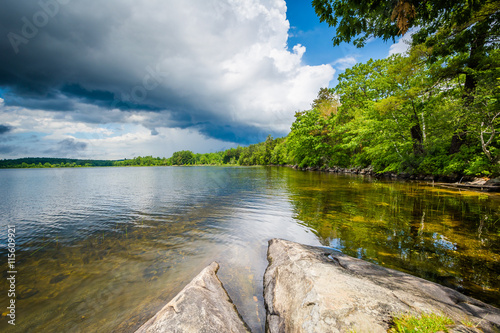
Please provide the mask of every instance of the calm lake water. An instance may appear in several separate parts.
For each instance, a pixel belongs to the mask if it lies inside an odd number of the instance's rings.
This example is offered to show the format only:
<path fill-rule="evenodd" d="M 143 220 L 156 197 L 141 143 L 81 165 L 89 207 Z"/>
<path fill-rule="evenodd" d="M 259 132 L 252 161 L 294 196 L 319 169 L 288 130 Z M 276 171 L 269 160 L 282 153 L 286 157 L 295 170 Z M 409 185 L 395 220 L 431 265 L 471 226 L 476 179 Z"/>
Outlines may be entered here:
<path fill-rule="evenodd" d="M 218 275 L 242 315 L 254 332 L 263 332 L 265 319 L 262 280 L 266 265 L 267 240 L 277 237 L 308 244 L 332 247 L 350 255 L 438 282 L 496 306 L 500 306 L 500 195 L 448 190 L 422 183 L 381 181 L 369 178 L 299 171 L 275 167 L 144 167 L 140 168 L 96 168 L 0 170 L 0 256 L 2 271 L 0 294 L 1 319 L 0 332 L 133 332 L 167 302 L 207 265 L 216 259 L 221 265 Z M 9 326 L 5 314 L 9 299 L 7 295 L 7 225 L 16 225 L 17 272 L 16 327 Z"/>

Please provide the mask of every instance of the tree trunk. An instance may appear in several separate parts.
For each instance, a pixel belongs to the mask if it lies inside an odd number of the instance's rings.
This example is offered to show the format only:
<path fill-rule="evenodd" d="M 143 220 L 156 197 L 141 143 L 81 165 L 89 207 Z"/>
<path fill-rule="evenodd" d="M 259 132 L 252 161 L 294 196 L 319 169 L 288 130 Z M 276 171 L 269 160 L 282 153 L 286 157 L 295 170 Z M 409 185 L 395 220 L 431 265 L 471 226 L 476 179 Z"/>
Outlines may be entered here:
<path fill-rule="evenodd" d="M 484 47 L 488 25 L 483 23 L 481 27 L 478 27 L 475 33 L 475 37 L 471 43 L 469 58 L 467 62 L 467 68 L 471 69 L 474 72 L 477 70 L 480 64 L 480 60 Z M 473 73 L 467 72 L 465 79 L 463 101 L 464 99 L 464 106 L 466 110 L 473 105 L 477 81 L 474 73 Z M 462 123 L 454 134 L 453 133 L 449 154 L 454 154 L 459 152 L 462 145 L 464 144 L 467 137 L 467 125 Z"/>
<path fill-rule="evenodd" d="M 423 139 L 423 135 L 418 116 L 416 110 L 415 106 L 412 101 L 413 115 L 413 119 L 415 123 L 410 129 L 411 137 L 413 141 L 413 152 L 415 156 L 420 156 L 424 154 Z"/>
<path fill-rule="evenodd" d="M 419 124 L 417 122 L 417 124 L 412 127 L 411 126 L 410 132 L 411 130 L 411 136 L 413 140 L 413 151 L 415 155 L 416 156 L 420 156 L 424 154 L 423 139 L 421 129 Z"/>

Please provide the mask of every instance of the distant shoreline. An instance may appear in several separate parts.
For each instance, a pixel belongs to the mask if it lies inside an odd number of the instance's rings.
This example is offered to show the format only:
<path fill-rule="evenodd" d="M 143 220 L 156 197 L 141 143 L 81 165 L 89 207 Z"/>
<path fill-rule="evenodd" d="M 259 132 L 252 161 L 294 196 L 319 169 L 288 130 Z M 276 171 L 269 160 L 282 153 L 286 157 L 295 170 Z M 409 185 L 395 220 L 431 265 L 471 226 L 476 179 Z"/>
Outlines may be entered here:
<path fill-rule="evenodd" d="M 171 164 L 168 158 L 139 157 L 133 159 L 111 160 L 68 159 L 66 158 L 32 158 L 8 159 L 0 160 L 0 169 L 44 169 L 67 168 L 119 167 L 161 167 L 165 166 L 182 167 L 208 166 L 231 167 L 246 167 L 269 166 L 286 167 L 301 171 L 310 171 L 343 174 L 352 174 L 394 180 L 413 180 L 443 183 L 450 185 L 457 185 L 455 188 L 479 189 L 494 192 L 499 192 L 498 185 L 492 186 L 488 186 L 488 179 L 479 177 L 460 175 L 431 175 L 387 172 L 383 173 L 375 172 L 371 167 L 365 168 L 357 167 L 347 168 L 333 167 L 329 168 L 309 167 L 300 167 L 296 165 L 276 165 L 272 164 L 264 165 L 243 165 L 227 163 L 211 164 L 207 163 L 203 164 Z M 482 183 L 478 188 L 478 182 Z"/>

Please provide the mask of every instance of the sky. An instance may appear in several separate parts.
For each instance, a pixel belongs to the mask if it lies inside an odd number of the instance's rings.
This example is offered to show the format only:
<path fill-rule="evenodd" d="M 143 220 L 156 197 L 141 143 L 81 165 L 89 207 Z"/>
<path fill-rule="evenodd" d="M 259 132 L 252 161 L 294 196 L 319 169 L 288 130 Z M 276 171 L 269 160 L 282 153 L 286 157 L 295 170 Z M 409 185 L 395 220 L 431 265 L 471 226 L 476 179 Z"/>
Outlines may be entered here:
<path fill-rule="evenodd" d="M 0 159 L 28 157 L 53 157 L 105 159 L 118 159 L 149 155 L 167 157 L 180 150 L 190 150 L 196 153 L 212 152 L 262 141 L 269 135 L 280 137 L 288 134 L 296 111 L 307 110 L 321 87 L 335 87 L 340 74 L 357 63 L 405 52 L 406 46 L 403 39 L 388 43 L 374 39 L 361 49 L 348 44 L 333 47 L 332 40 L 336 29 L 319 21 L 309 1 L 291 0 L 196 0 L 184 1 L 162 0 L 137 1 L 129 0 L 49 0 L 31 1 L 3 0 L 0 15 Z"/>

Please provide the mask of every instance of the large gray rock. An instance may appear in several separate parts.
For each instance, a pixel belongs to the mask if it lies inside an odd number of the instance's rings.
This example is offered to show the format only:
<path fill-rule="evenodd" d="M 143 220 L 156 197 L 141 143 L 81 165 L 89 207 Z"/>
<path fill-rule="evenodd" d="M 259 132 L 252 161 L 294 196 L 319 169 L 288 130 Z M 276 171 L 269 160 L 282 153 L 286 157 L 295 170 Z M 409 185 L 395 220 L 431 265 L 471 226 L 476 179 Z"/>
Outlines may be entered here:
<path fill-rule="evenodd" d="M 267 311 L 268 332 L 359 332 L 386 332 L 393 316 L 407 312 L 416 314 L 424 312 L 430 312 L 447 315 L 458 323 L 467 320 L 474 322 L 485 332 L 495 332 L 500 326 L 500 310 L 446 287 L 400 272 L 375 265 L 340 253 L 330 249 L 307 246 L 279 239 L 274 239 L 269 242 L 268 255 L 269 264 L 264 277 L 264 295 Z M 456 332 L 476 332 L 476 328 L 468 328 L 460 326 L 454 328 Z"/>
<path fill-rule="evenodd" d="M 488 181 L 485 182 L 485 185 L 494 186 L 500 186 L 500 177 L 496 177 L 498 178 L 493 178 L 488 180 Z"/>
<path fill-rule="evenodd" d="M 164 307 L 153 317 L 137 330 L 136 333 L 191 332 L 212 332 L 216 333 L 229 332 L 250 332 L 246 325 L 243 321 L 222 285 L 216 274 L 219 266 L 215 261 L 199 274 Z"/>

